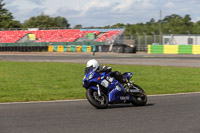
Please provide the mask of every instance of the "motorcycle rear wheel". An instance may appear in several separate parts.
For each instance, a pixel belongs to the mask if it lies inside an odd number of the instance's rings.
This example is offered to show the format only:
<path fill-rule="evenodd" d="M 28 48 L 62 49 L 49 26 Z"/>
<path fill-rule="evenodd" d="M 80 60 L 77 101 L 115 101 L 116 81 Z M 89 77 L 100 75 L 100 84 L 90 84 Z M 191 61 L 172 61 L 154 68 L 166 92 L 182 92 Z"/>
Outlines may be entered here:
<path fill-rule="evenodd" d="M 139 86 L 134 84 L 133 86 L 137 88 L 141 91 L 141 94 L 138 96 L 133 96 L 133 100 L 132 104 L 136 106 L 142 106 L 146 105 L 147 101 L 147 96 L 144 90 Z"/>
<path fill-rule="evenodd" d="M 108 97 L 102 92 L 101 91 L 101 96 L 98 95 L 98 92 L 92 89 L 87 89 L 86 92 L 86 96 L 90 104 L 97 108 L 98 109 L 104 109 L 108 107 Z"/>

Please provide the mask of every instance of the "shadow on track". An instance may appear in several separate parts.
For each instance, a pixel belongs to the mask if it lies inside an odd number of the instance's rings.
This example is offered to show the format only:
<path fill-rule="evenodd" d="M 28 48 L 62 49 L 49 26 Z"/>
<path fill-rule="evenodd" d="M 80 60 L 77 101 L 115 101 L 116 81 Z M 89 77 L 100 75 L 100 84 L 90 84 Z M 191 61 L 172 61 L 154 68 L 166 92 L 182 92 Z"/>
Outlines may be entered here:
<path fill-rule="evenodd" d="M 115 104 L 109 105 L 107 109 L 113 109 L 118 108 L 122 108 L 135 107 L 146 107 L 153 106 L 156 104 L 152 103 L 148 103 L 150 104 L 146 104 L 145 106 L 135 106 L 131 104 Z"/>

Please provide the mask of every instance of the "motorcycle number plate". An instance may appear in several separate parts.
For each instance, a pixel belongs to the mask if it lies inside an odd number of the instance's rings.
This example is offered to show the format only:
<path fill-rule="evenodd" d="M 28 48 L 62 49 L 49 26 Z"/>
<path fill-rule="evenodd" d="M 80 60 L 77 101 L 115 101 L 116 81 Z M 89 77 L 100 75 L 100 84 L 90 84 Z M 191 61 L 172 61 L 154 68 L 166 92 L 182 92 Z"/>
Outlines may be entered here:
<path fill-rule="evenodd" d="M 129 96 L 122 96 L 121 95 L 120 100 L 129 100 Z"/>

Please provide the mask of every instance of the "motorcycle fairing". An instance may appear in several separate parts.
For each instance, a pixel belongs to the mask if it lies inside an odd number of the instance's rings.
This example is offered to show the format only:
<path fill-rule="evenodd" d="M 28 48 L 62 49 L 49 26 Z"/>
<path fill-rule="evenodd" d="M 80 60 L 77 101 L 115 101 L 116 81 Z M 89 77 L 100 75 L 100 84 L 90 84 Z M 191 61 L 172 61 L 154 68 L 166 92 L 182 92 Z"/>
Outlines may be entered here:
<path fill-rule="evenodd" d="M 125 92 L 124 88 L 117 80 L 112 77 L 110 77 L 110 73 L 97 73 L 91 69 L 90 69 L 89 73 L 87 69 L 86 74 L 84 77 L 83 82 L 83 87 L 85 87 L 87 89 L 92 89 L 96 91 L 98 91 L 98 87 L 96 86 L 92 86 L 93 82 L 95 84 L 98 84 L 106 88 L 108 93 L 109 101 L 109 103 L 120 101 L 132 101 L 132 96 L 128 94 L 125 94 Z M 133 73 L 124 73 L 124 74 L 128 80 L 131 78 Z M 90 77 L 91 75 L 91 79 Z"/>

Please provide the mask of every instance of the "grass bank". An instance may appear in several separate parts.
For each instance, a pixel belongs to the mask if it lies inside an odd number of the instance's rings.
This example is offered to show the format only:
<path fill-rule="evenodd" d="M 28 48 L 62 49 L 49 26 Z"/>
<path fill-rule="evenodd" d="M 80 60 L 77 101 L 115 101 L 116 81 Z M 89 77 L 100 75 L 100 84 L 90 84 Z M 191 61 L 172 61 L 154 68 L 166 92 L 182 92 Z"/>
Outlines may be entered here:
<path fill-rule="evenodd" d="M 0 102 L 5 102 L 28 101 L 42 101 L 53 100 L 76 99 L 80 99 L 85 98 L 85 90 L 82 86 L 82 81 L 85 64 L 65 63 L 50 63 L 28 62 L 0 62 Z M 200 91 L 200 81 L 199 83 L 200 75 L 200 68 L 173 67 L 157 66 L 146 66 L 124 65 L 110 65 L 113 69 L 113 71 L 118 70 L 122 72 L 134 72 L 134 75 L 132 79 L 146 91 L 148 95 L 155 94 L 181 93 L 184 92 L 195 92 Z"/>

